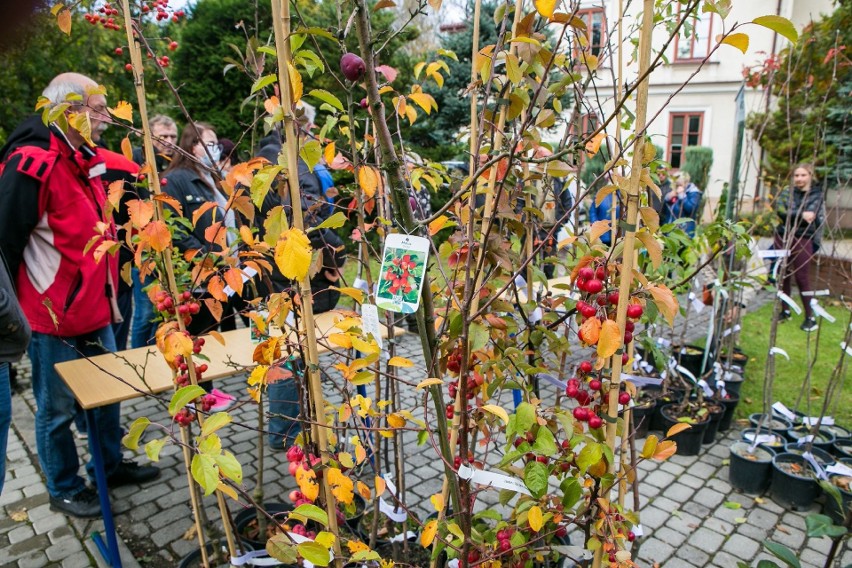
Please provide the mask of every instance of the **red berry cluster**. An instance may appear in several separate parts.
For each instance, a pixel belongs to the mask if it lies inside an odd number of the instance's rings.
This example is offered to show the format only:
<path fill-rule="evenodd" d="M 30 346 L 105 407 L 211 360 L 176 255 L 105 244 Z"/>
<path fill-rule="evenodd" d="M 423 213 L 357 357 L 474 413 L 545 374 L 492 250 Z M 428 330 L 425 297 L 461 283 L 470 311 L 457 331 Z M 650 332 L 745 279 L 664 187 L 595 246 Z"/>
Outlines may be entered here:
<path fill-rule="evenodd" d="M 178 314 L 183 318 L 184 323 L 188 325 L 191 320 L 191 316 L 200 312 L 200 303 L 194 299 L 190 291 L 185 291 L 179 294 L 174 298 L 166 291 L 160 290 L 155 295 L 155 306 L 157 311 L 164 312 L 171 315 Z"/>
<path fill-rule="evenodd" d="M 569 471 L 572 465 L 575 465 L 574 460 L 574 455 L 570 448 L 570 441 L 566 439 L 561 442 L 561 456 L 555 458 L 554 466 L 563 472 Z M 516 437 L 513 443 L 514 447 L 522 451 L 529 450 L 531 446 L 535 442 L 536 436 L 533 432 L 528 432 L 523 436 Z M 530 451 L 526 451 L 523 458 L 525 463 L 536 461 L 545 465 L 550 464 L 551 460 L 548 456 L 538 455 Z M 525 442 L 528 445 L 524 446 Z"/>
<path fill-rule="evenodd" d="M 152 2 L 144 2 L 141 7 L 141 11 L 146 14 L 153 12 L 155 12 L 155 17 L 157 21 L 168 20 L 169 18 L 176 23 L 185 16 L 185 10 L 176 10 L 170 16 L 168 9 L 169 0 L 155 0 Z"/>
<path fill-rule="evenodd" d="M 178 411 L 174 417 L 174 421 L 180 425 L 185 427 L 190 425 L 194 422 L 195 418 L 195 414 L 187 408 L 184 408 Z"/>
<path fill-rule="evenodd" d="M 315 531 L 310 531 L 302 524 L 298 523 L 291 527 L 290 532 L 313 540 L 316 538 L 317 534 Z M 298 493 L 298 491 L 293 491 L 291 493 Z"/>
<path fill-rule="evenodd" d="M 191 380 L 188 373 L 188 366 L 184 357 L 180 355 L 175 357 L 175 362 L 178 372 L 174 380 L 179 387 L 184 387 L 191 384 Z M 203 374 L 208 370 L 208 366 L 205 362 L 201 364 L 194 364 L 194 367 L 197 381 L 201 381 Z M 204 338 L 196 338 L 193 342 L 193 353 L 199 354 L 204 343 Z M 205 411 L 209 410 L 209 407 L 204 409 Z"/>
<path fill-rule="evenodd" d="M 501 565 L 516 568 L 523 567 L 530 558 L 530 553 L 524 547 L 514 551 L 511 539 L 516 530 L 514 527 L 507 527 L 497 531 L 496 536 L 497 540 L 495 556 L 505 556 L 503 557 L 515 556 L 514 561 L 503 560 Z"/>
<path fill-rule="evenodd" d="M 291 476 L 295 476 L 298 468 L 303 467 L 306 471 L 317 467 L 321 462 L 320 458 L 311 454 L 306 456 L 302 448 L 294 445 L 289 448 L 286 454 L 286 457 L 289 463 L 288 470 Z M 293 499 L 296 506 L 310 502 L 303 494 L 299 493 L 300 497 L 300 501 Z M 318 470 L 316 476 L 321 477 L 322 471 Z M 291 493 L 291 499 L 295 493 Z"/>
<path fill-rule="evenodd" d="M 576 400 L 579 405 L 572 410 L 574 418 L 579 422 L 587 422 L 590 429 L 600 428 L 603 424 L 603 420 L 599 414 L 603 397 L 601 393 L 604 385 L 600 379 L 592 376 L 593 368 L 591 361 L 582 361 L 579 365 L 577 371 L 579 377 L 573 377 L 567 381 L 566 396 Z M 630 404 L 631 396 L 627 391 L 621 391 L 618 400 L 619 404 L 626 405 Z"/>
<path fill-rule="evenodd" d="M 588 266 L 579 269 L 575 284 L 578 290 L 585 292 L 585 297 L 577 302 L 576 309 L 584 321 L 590 318 L 607 319 L 615 319 L 615 310 L 620 298 L 619 290 L 605 290 L 605 284 L 608 274 L 607 268 L 602 264 L 596 267 Z M 628 304 L 626 313 L 629 320 L 636 320 L 642 316 L 644 309 L 642 305 L 636 302 Z M 624 343 L 626 345 L 632 342 L 635 325 L 634 321 L 627 321 L 625 326 Z M 582 329 L 579 333 L 580 340 L 593 345 L 597 340 L 586 341 L 590 338 L 583 338 Z M 622 357 L 622 364 L 626 364 L 628 360 L 626 352 Z"/>
<path fill-rule="evenodd" d="M 96 11 L 98 13 L 86 14 L 84 15 L 84 19 L 93 25 L 101 24 L 105 29 L 110 30 L 117 31 L 121 30 L 121 26 L 117 25 L 113 16 L 119 15 L 118 9 L 112 7 L 110 3 L 106 3 Z"/>

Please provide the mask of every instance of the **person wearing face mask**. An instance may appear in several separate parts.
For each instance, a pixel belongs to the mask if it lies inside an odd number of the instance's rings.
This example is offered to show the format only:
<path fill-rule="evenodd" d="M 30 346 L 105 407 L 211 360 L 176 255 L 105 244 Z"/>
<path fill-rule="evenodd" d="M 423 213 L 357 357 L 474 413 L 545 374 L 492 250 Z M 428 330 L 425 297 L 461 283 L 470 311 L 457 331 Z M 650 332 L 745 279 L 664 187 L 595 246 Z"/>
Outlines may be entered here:
<path fill-rule="evenodd" d="M 163 191 L 179 201 L 183 217 L 192 221 L 196 211 L 207 203 L 216 203 L 217 207 L 208 209 L 194 221 L 193 230 L 182 228 L 174 236 L 174 245 L 182 255 L 190 251 L 197 251 L 195 256 L 222 251 L 221 247 L 207 240 L 205 233 L 216 222 L 222 221 L 227 233 L 225 241 L 229 248 L 236 239 L 236 217 L 233 209 L 228 207 L 227 199 L 218 186 L 217 181 L 211 172 L 218 174 L 219 162 L 222 156 L 221 147 L 215 131 L 211 125 L 201 122 L 194 122 L 184 127 L 178 145 L 182 152 L 177 153 L 163 175 L 164 184 Z M 200 311 L 193 315 L 187 330 L 194 335 L 200 335 L 221 327 L 204 302 L 205 291 L 198 289 L 193 291 L 200 303 Z M 216 389 L 210 391 L 218 400 L 212 410 L 217 411 L 227 408 L 235 398 Z M 205 388 L 209 388 L 210 383 L 204 383 Z"/>

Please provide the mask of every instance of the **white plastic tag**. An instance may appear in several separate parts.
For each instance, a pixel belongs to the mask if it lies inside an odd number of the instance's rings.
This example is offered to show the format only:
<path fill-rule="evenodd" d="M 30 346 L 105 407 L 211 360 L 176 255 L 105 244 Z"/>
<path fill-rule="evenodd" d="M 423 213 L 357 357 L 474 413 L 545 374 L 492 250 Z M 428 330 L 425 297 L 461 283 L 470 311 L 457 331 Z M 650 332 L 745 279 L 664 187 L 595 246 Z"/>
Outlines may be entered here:
<path fill-rule="evenodd" d="M 698 386 L 702 388 L 703 392 L 706 397 L 712 397 L 713 395 L 713 391 L 707 382 L 703 379 L 702 379 L 698 381 Z"/>
<path fill-rule="evenodd" d="M 827 472 L 841 475 L 846 476 L 852 476 L 852 468 L 840 462 L 827 466 L 826 469 Z"/>
<path fill-rule="evenodd" d="M 790 361 L 790 357 L 789 356 L 785 350 L 779 347 L 774 347 L 769 350 L 769 355 L 775 354 L 779 354 L 783 356 L 789 361 Z"/>
<path fill-rule="evenodd" d="M 404 522 L 408 516 L 407 512 L 401 508 L 397 509 L 392 505 L 387 502 L 384 498 L 380 498 L 379 503 L 379 510 L 383 513 L 390 519 L 395 522 L 400 523 Z"/>
<path fill-rule="evenodd" d="M 542 309 L 540 307 L 536 307 L 530 315 L 529 320 L 531 324 L 535 324 L 542 319 L 543 315 Z"/>
<path fill-rule="evenodd" d="M 362 305 L 362 328 L 365 335 L 372 334 L 380 349 L 383 349 L 383 341 L 381 335 L 381 330 L 379 321 L 378 308 L 373 304 L 366 303 Z"/>
<path fill-rule="evenodd" d="M 632 531 L 636 537 L 640 537 L 645 535 L 644 534 L 643 528 L 641 524 L 638 524 L 633 527 Z"/>
<path fill-rule="evenodd" d="M 664 379 L 656 377 L 651 377 L 637 376 L 629 374 L 623 373 L 622 376 L 623 379 L 629 381 L 638 387 L 647 386 L 654 386 L 661 385 Z"/>
<path fill-rule="evenodd" d="M 525 288 L 527 284 L 526 280 L 523 276 L 519 274 L 515 278 L 514 282 L 516 287 L 520 289 L 521 288 Z"/>
<path fill-rule="evenodd" d="M 463 464 L 459 467 L 458 474 L 460 478 L 470 480 L 478 484 L 490 487 L 496 487 L 502 489 L 506 489 L 521 493 L 530 496 L 531 494 L 522 481 L 516 478 L 504 475 L 471 468 Z"/>
<path fill-rule="evenodd" d="M 827 475 L 825 471 L 817 461 L 811 452 L 803 452 L 802 457 L 807 460 L 814 469 L 817 477 L 820 479 L 827 479 Z"/>
<path fill-rule="evenodd" d="M 686 368 L 680 365 L 676 365 L 675 368 L 678 372 L 690 379 L 693 383 L 697 383 L 698 381 L 696 377 Z"/>
<path fill-rule="evenodd" d="M 768 443 L 772 443 L 776 441 L 776 436 L 769 434 L 763 434 L 756 436 L 752 433 L 746 433 L 742 436 L 748 441 L 753 442 L 756 444 Z"/>
<path fill-rule="evenodd" d="M 845 342 L 841 342 L 840 347 L 841 345 L 841 349 L 843 349 L 847 355 L 852 356 L 852 346 L 847 345 Z"/>
<path fill-rule="evenodd" d="M 784 404 L 780 402 L 775 402 L 772 406 L 773 411 L 780 415 L 785 417 L 791 420 L 795 420 L 796 416 L 793 412 L 788 409 Z"/>
<path fill-rule="evenodd" d="M 797 442 L 797 446 L 802 446 L 810 442 L 814 439 L 814 435 L 807 435 L 800 438 Z"/>
<path fill-rule="evenodd" d="M 837 322 L 835 318 L 823 308 L 819 305 L 818 301 L 814 297 L 810 301 L 811 308 L 816 315 L 822 318 L 831 323 Z"/>
<path fill-rule="evenodd" d="M 822 289 L 824 290 L 807 291 L 801 292 L 801 295 L 806 297 L 825 296 L 830 295 L 830 289 Z"/>
<path fill-rule="evenodd" d="M 240 267 L 242 282 L 245 283 L 259 273 L 256 270 L 250 267 Z M 234 289 L 227 285 L 222 291 L 229 297 L 233 296 L 236 293 Z"/>
<path fill-rule="evenodd" d="M 368 283 L 366 280 L 359 278 L 355 278 L 353 283 L 353 287 L 361 290 L 365 293 L 369 294 L 369 290 Z"/>
<path fill-rule="evenodd" d="M 258 551 L 251 551 L 239 557 L 231 557 L 230 560 L 231 566 L 280 566 L 281 562 L 278 560 L 269 556 L 266 550 L 260 550 Z"/>
<path fill-rule="evenodd" d="M 813 417 L 809 416 L 802 419 L 803 424 L 810 426 L 815 426 L 819 421 L 821 425 L 827 426 L 831 426 L 835 424 L 833 417 L 829 416 L 822 417 L 822 420 L 820 421 L 819 417 Z"/>
<path fill-rule="evenodd" d="M 761 259 L 776 258 L 781 258 L 785 257 L 789 255 L 789 250 L 783 249 L 771 249 L 769 250 L 762 250 L 758 251 L 758 254 Z"/>
<path fill-rule="evenodd" d="M 731 328 L 726 329 L 723 333 L 721 337 L 726 337 L 732 333 L 735 333 L 741 330 L 741 324 L 737 324 Z"/>
<path fill-rule="evenodd" d="M 539 373 L 537 376 L 539 379 L 544 380 L 559 388 L 563 389 L 567 388 L 567 383 L 557 378 L 550 374 L 546 373 Z"/>
<path fill-rule="evenodd" d="M 802 313 L 802 309 L 798 305 L 792 298 L 783 292 L 780 289 L 777 293 L 777 297 L 790 307 L 797 315 Z"/>

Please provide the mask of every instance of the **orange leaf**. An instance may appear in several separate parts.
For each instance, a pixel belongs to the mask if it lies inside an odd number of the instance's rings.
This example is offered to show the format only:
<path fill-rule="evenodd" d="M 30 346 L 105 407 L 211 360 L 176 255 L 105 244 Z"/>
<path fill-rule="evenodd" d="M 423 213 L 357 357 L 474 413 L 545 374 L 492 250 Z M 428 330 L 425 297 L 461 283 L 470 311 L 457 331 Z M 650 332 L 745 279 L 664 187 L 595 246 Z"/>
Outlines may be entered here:
<path fill-rule="evenodd" d="M 616 322 L 608 319 L 603 322 L 597 347 L 598 355 L 603 358 L 609 358 L 614 354 L 622 344 L 622 336 Z"/>
<path fill-rule="evenodd" d="M 335 141 L 331 141 L 324 149 L 323 156 L 327 164 L 331 164 L 335 158 L 336 154 Z"/>
<path fill-rule="evenodd" d="M 212 330 L 207 333 L 222 345 L 225 345 L 225 338 L 220 332 L 215 330 Z M 206 298 L 205 302 L 209 302 L 211 300 Z M 221 304 L 219 304 L 220 310 L 221 308 Z M 217 318 L 217 320 L 221 318 Z M 209 309 L 209 303 L 208 306 Z"/>
<path fill-rule="evenodd" d="M 227 250 L 226 232 L 226 228 L 221 221 L 217 221 L 206 228 L 204 233 L 206 241 L 219 247 L 223 250 Z"/>
<path fill-rule="evenodd" d="M 595 243 L 601 235 L 611 230 L 611 220 L 601 220 L 593 223 L 589 231 L 588 240 L 590 245 Z"/>
<path fill-rule="evenodd" d="M 60 30 L 65 34 L 70 36 L 71 27 L 72 23 L 72 18 L 71 11 L 67 7 L 63 7 L 56 16 L 57 18 L 57 24 Z"/>
<path fill-rule="evenodd" d="M 143 238 L 151 247 L 155 252 L 162 252 L 171 247 L 171 234 L 166 224 L 162 221 L 155 221 L 146 225 L 142 232 Z"/>
<path fill-rule="evenodd" d="M 153 197 L 154 200 L 168 205 L 176 211 L 178 215 L 183 216 L 182 209 L 179 201 L 171 195 L 163 193 L 161 193 L 154 196 Z"/>
<path fill-rule="evenodd" d="M 676 453 L 677 449 L 676 443 L 670 440 L 664 440 L 657 445 L 656 450 L 654 454 L 653 459 L 663 461 L 667 459 Z"/>
<path fill-rule="evenodd" d="M 650 286 L 647 289 L 652 296 L 655 303 L 660 313 L 662 313 L 672 327 L 678 311 L 679 305 L 677 300 L 672 291 L 662 284 Z"/>
<path fill-rule="evenodd" d="M 586 143 L 585 148 L 587 154 L 590 158 L 597 154 L 602 142 L 605 138 L 605 134 L 603 132 L 599 132 L 590 140 Z"/>
<path fill-rule="evenodd" d="M 108 200 L 114 210 L 119 210 L 120 202 L 125 192 L 123 180 L 117 180 L 109 184 L 108 189 Z"/>
<path fill-rule="evenodd" d="M 224 278 L 228 285 L 235 291 L 238 296 L 242 296 L 243 284 L 242 271 L 238 268 L 231 268 L 224 273 Z"/>
<path fill-rule="evenodd" d="M 692 424 L 681 422 L 675 424 L 668 430 L 666 434 L 666 438 L 671 438 L 679 433 L 691 428 Z"/>
<path fill-rule="evenodd" d="M 281 357 L 281 350 L 280 343 L 277 338 L 269 338 L 256 346 L 253 353 L 253 361 L 260 364 L 267 365 L 271 365 L 273 362 Z"/>
<path fill-rule="evenodd" d="M 121 142 L 121 150 L 124 157 L 128 160 L 132 160 L 132 146 L 130 142 L 128 137 L 124 137 Z"/>
<path fill-rule="evenodd" d="M 305 496 L 305 498 L 312 502 L 316 500 L 319 494 L 319 486 L 316 477 L 316 472 L 312 469 L 307 470 L 300 465 L 296 471 L 296 481 L 301 491 Z"/>
<path fill-rule="evenodd" d="M 360 187 L 369 198 L 372 198 L 375 194 L 379 186 L 380 181 L 378 172 L 373 167 L 367 166 L 362 166 L 358 172 L 358 179 Z"/>
<path fill-rule="evenodd" d="M 191 355 L 193 350 L 193 343 L 191 338 L 184 333 L 179 332 L 172 332 L 165 336 L 163 353 L 166 360 L 171 366 L 175 366 L 175 358 L 179 355 L 185 358 Z"/>
<path fill-rule="evenodd" d="M 368 486 L 364 483 L 358 480 L 356 485 L 358 492 L 365 500 L 370 500 L 372 496 L 371 492 Z"/>
<path fill-rule="evenodd" d="M 595 317 L 591 317 L 584 321 L 580 328 L 582 334 L 582 338 L 585 343 L 589 345 L 593 345 L 597 344 L 600 337 L 601 329 L 601 322 Z"/>
<path fill-rule="evenodd" d="M 354 496 L 354 484 L 352 480 L 344 474 L 339 468 L 331 467 L 325 471 L 328 484 L 331 489 L 333 494 L 337 500 L 347 505 L 353 502 Z"/>
<path fill-rule="evenodd" d="M 279 100 L 277 96 L 272 96 L 264 101 L 264 107 L 266 111 L 270 114 L 275 114 L 275 111 L 281 106 Z"/>
<path fill-rule="evenodd" d="M 133 227 L 138 229 L 143 227 L 149 223 L 153 217 L 154 211 L 154 204 L 149 201 L 145 201 L 137 199 L 134 199 L 127 202 L 127 209 L 130 220 Z"/>
<path fill-rule="evenodd" d="M 375 485 L 377 497 L 383 494 L 386 488 L 386 483 L 384 479 L 378 476 L 375 476 Z"/>
<path fill-rule="evenodd" d="M 228 297 L 224 290 L 225 284 L 221 277 L 215 275 L 207 282 L 207 289 L 212 297 L 222 302 L 228 302 Z"/>
<path fill-rule="evenodd" d="M 209 210 L 218 206 L 215 202 L 206 202 L 193 212 L 191 221 L 193 228 L 197 225 L 199 218 L 203 215 Z"/>

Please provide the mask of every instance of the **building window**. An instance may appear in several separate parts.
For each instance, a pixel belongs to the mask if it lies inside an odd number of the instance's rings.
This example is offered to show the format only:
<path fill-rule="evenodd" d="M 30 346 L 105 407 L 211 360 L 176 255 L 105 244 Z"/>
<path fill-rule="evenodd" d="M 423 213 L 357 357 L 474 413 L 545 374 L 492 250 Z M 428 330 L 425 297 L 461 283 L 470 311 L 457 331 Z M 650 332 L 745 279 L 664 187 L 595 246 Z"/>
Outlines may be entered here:
<path fill-rule="evenodd" d="M 602 7 L 579 10 L 576 14 L 576 17 L 582 20 L 586 25 L 586 30 L 585 35 L 588 42 L 588 48 L 590 53 L 598 58 L 603 50 L 606 29 L 605 20 L 605 13 Z"/>
<path fill-rule="evenodd" d="M 687 37 L 682 37 L 678 35 L 675 42 L 675 61 L 690 61 L 701 60 L 707 57 L 710 51 L 712 34 L 712 13 L 693 14 L 690 18 L 688 24 L 692 28 L 688 31 Z"/>
<path fill-rule="evenodd" d="M 691 112 L 687 113 L 671 113 L 670 118 L 668 142 L 668 160 L 672 168 L 676 169 L 681 167 L 684 149 L 688 146 L 696 146 L 700 145 L 703 123 L 704 112 Z"/>

